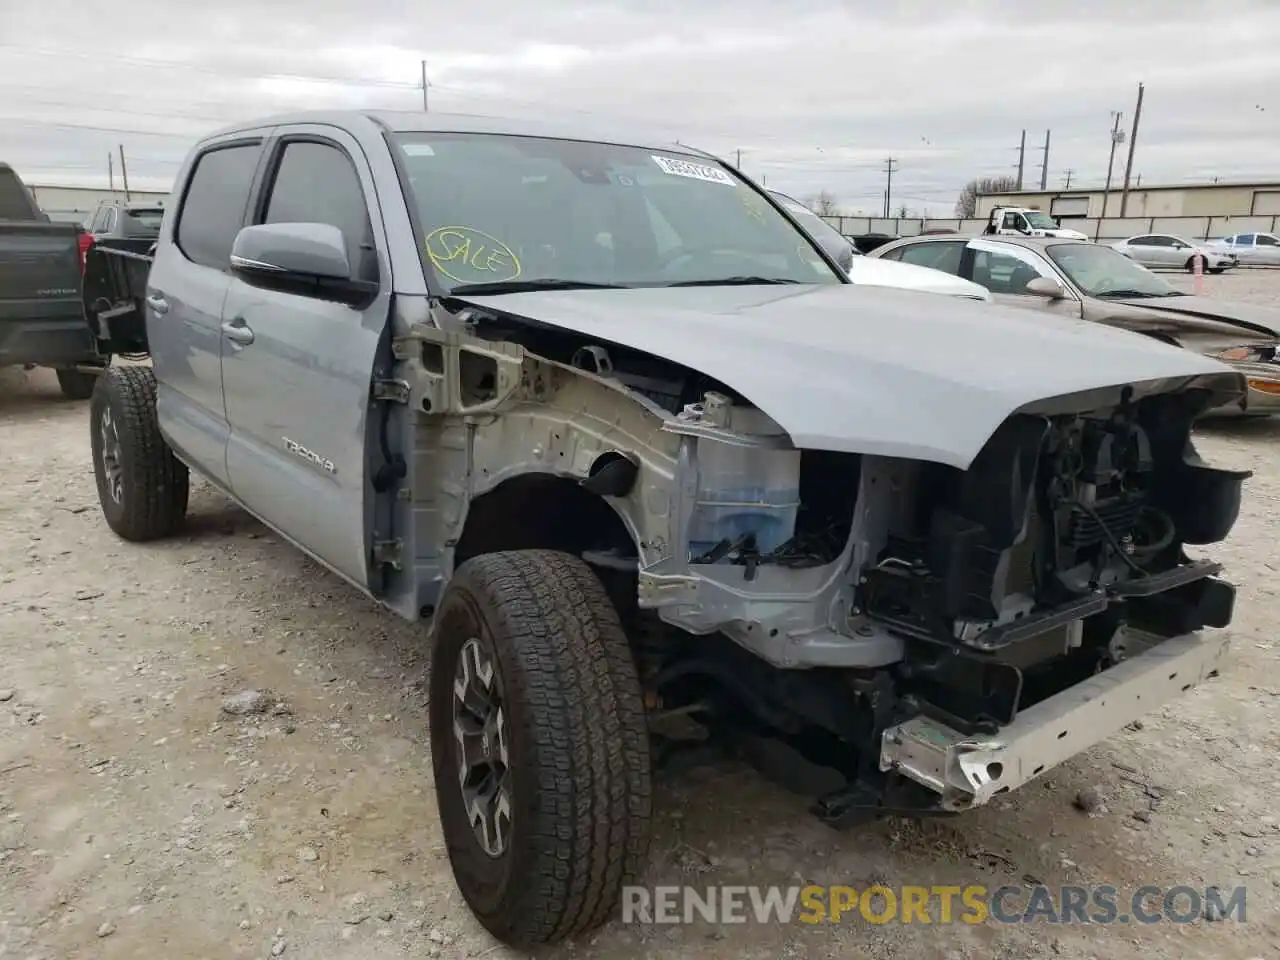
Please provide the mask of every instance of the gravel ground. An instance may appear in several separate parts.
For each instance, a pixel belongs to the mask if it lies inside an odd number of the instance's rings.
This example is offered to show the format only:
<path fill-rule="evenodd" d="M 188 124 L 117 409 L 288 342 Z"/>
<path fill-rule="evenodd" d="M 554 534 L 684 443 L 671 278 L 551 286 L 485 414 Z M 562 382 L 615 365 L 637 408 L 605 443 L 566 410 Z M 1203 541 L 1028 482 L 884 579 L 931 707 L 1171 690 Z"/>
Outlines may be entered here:
<path fill-rule="evenodd" d="M 36 958 L 374 958 L 516 956 L 480 930 L 456 894 L 437 825 L 425 729 L 423 632 L 386 614 L 200 483 L 193 490 L 189 527 L 172 541 L 137 548 L 112 537 L 99 515 L 91 472 L 85 404 L 62 401 L 51 374 L 0 372 L 0 886 L 0 957 Z M 659 790 L 650 883 L 986 883 L 1083 883 L 1248 886 L 1248 921 L 1131 927 L 827 925 L 648 928 L 615 924 L 545 956 L 597 958 L 1024 958 L 1273 957 L 1280 938 L 1280 772 L 1280 670 L 1270 604 L 1276 595 L 1275 505 L 1280 499 L 1280 424 L 1223 424 L 1202 429 L 1201 450 L 1212 460 L 1256 471 L 1232 540 L 1214 549 L 1241 588 L 1231 663 L 1222 677 L 993 807 L 945 823 L 892 821 L 837 835 L 813 820 L 800 802 L 734 765 L 704 769 Z M 1280 271 L 1205 278 L 1211 295 L 1280 304 Z M 269 691 L 264 712 L 230 717 L 223 699 L 248 689 Z M 1096 791 L 1101 802 L 1084 814 L 1073 805 L 1081 791 Z"/>

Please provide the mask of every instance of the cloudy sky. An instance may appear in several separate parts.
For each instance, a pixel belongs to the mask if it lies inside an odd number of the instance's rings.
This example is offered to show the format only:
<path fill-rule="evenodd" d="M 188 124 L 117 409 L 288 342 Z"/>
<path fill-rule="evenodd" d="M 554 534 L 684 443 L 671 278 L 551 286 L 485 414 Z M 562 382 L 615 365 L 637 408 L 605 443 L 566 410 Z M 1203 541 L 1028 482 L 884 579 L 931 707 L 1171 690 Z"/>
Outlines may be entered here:
<path fill-rule="evenodd" d="M 960 186 L 972 176 L 1014 173 L 1021 130 L 1027 130 L 1026 181 L 1037 184 L 1046 127 L 1053 131 L 1047 172 L 1050 185 L 1101 183 L 1105 176 L 1113 110 L 1130 124 L 1139 80 L 1147 86 L 1134 169 L 1146 183 L 1280 177 L 1280 0 L 937 0 L 688 0 L 679 4 L 663 0 L 415 0 L 217 0 L 0 0 L 0 156 L 31 182 L 107 184 L 107 155 L 123 143 L 132 187 L 167 188 L 191 139 L 228 122 L 287 109 L 332 106 L 421 110 L 420 61 L 429 63 L 429 110 L 473 113 L 618 118 L 740 160 L 745 171 L 799 197 L 829 190 L 845 211 L 878 211 L 883 201 L 885 157 L 897 157 L 893 206 L 949 215 Z"/>

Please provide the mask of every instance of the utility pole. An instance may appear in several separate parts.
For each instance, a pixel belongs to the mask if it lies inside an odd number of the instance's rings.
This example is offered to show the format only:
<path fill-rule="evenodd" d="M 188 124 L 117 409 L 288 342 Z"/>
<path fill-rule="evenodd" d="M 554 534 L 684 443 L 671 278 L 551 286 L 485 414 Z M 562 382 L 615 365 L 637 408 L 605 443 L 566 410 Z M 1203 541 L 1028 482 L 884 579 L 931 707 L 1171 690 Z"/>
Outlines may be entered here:
<path fill-rule="evenodd" d="M 741 169 L 741 150 L 740 148 L 736 150 L 736 161 L 735 166 L 739 169 Z"/>
<path fill-rule="evenodd" d="M 1043 150 L 1043 158 L 1041 166 L 1040 190 L 1043 191 L 1047 189 L 1047 177 L 1050 143 L 1051 130 L 1046 130 L 1045 140 Z"/>
<path fill-rule="evenodd" d="M 1017 171 L 1017 190 L 1023 190 L 1026 143 L 1026 130 L 1022 129 L 1019 150 L 1019 157 Z"/>
<path fill-rule="evenodd" d="M 1144 94 L 1144 83 L 1139 83 L 1132 129 L 1129 140 L 1128 151 L 1125 172 L 1120 215 L 1123 219 L 1127 214 L 1127 204 L 1131 174 L 1139 126 Z"/>
<path fill-rule="evenodd" d="M 1073 168 L 1067 168 L 1064 172 L 1064 188 L 1069 190 L 1073 173 L 1075 172 Z"/>
<path fill-rule="evenodd" d="M 1109 192 L 1112 181 L 1115 153 L 1117 145 L 1124 142 L 1126 136 L 1120 128 L 1122 116 L 1121 112 L 1113 111 L 1113 125 L 1110 137 L 1111 142 L 1101 215 L 1102 219 L 1106 217 L 1109 198 Z"/>
<path fill-rule="evenodd" d="M 108 151 L 108 164 L 109 188 L 113 193 L 115 189 L 114 180 L 114 157 L 112 152 Z"/>
<path fill-rule="evenodd" d="M 891 204 L 892 176 L 896 169 L 897 160 L 893 157 L 887 157 L 885 163 L 885 171 L 887 176 L 884 203 L 884 211 L 883 215 L 885 219 L 889 219 Z"/>
<path fill-rule="evenodd" d="M 424 112 L 429 112 L 428 95 L 427 62 L 425 59 L 421 61 L 422 104 Z"/>
<path fill-rule="evenodd" d="M 130 194 L 127 176 L 127 170 L 124 151 L 123 144 L 119 144 L 119 150 L 122 178 L 126 201 L 130 200 Z"/>

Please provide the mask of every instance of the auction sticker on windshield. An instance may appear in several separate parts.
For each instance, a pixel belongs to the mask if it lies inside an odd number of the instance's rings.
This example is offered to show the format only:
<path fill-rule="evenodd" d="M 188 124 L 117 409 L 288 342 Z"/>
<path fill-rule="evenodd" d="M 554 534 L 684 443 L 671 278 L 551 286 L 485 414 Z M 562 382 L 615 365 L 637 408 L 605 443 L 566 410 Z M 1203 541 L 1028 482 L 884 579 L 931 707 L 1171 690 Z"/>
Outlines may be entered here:
<path fill-rule="evenodd" d="M 735 182 L 727 173 L 713 166 L 699 164 L 677 159 L 652 155 L 653 160 L 666 174 L 702 180 L 709 182 L 735 186 Z"/>

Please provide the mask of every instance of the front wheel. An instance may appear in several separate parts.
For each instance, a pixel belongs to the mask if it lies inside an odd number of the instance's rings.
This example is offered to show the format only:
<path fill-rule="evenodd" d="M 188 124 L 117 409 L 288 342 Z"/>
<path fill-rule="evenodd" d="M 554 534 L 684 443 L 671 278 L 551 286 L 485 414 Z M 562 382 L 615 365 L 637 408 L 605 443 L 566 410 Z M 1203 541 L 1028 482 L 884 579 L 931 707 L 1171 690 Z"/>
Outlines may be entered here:
<path fill-rule="evenodd" d="M 189 491 L 189 469 L 176 457 L 160 433 L 156 412 L 156 382 L 153 372 L 144 366 L 107 367 L 96 380 L 90 403 L 91 443 L 99 500 L 109 528 L 128 541 L 147 541 L 166 536 L 178 527 L 186 513 Z"/>
<path fill-rule="evenodd" d="M 435 787 L 445 843 L 459 890 L 478 920 L 498 939 L 517 948 L 554 943 L 603 924 L 617 908 L 624 886 L 639 882 L 647 855 L 651 796 L 649 741 L 639 680 L 624 631 L 600 581 L 580 558 L 550 550 L 497 552 L 473 558 L 459 566 L 441 600 L 433 626 L 429 717 Z"/>

